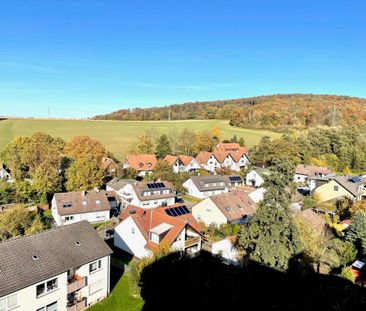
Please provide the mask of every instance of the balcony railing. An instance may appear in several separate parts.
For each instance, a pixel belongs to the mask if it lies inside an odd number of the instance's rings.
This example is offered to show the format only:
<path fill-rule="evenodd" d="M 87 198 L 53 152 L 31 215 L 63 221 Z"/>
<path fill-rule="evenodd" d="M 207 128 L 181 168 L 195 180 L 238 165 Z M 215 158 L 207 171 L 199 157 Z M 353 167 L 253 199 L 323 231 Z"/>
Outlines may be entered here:
<path fill-rule="evenodd" d="M 71 303 L 68 303 L 67 307 L 67 311 L 75 311 L 84 310 L 82 309 L 86 308 L 86 298 L 84 298 L 80 301 L 76 301 Z"/>
<path fill-rule="evenodd" d="M 69 294 L 78 290 L 86 286 L 86 278 L 84 277 L 75 276 L 74 278 L 70 280 L 67 286 L 67 293 Z"/>
<path fill-rule="evenodd" d="M 185 240 L 185 247 L 187 248 L 194 245 L 198 244 L 200 241 L 200 237 L 198 236 L 196 237 L 192 237 L 188 239 Z"/>

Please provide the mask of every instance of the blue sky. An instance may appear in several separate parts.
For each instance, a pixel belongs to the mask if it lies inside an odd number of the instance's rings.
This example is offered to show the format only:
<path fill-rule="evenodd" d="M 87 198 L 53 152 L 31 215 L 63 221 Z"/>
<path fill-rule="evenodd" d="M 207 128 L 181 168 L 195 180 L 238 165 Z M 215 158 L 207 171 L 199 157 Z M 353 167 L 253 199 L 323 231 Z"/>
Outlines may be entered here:
<path fill-rule="evenodd" d="M 52 117 L 86 117 L 123 108 L 144 107 L 193 101 L 232 98 L 281 93 L 325 93 L 366 97 L 366 1 L 312 0 L 304 1 L 282 0 L 230 1 L 204 0 L 166 1 L 58 0 L 48 1 L 22 0 L 1 1 L 0 18 L 0 115 L 47 117 L 48 106 Z"/>

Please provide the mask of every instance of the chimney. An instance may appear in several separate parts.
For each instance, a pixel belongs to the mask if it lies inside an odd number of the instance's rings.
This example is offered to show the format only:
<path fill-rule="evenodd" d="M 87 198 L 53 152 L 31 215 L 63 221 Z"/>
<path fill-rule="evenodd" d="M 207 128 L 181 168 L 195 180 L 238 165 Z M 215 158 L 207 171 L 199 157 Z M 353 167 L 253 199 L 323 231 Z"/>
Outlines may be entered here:
<path fill-rule="evenodd" d="M 84 189 L 82 192 L 82 196 L 85 197 L 86 195 L 86 191 Z"/>
<path fill-rule="evenodd" d="M 99 192 L 100 191 L 98 187 L 95 187 L 94 190 L 95 192 Z"/>

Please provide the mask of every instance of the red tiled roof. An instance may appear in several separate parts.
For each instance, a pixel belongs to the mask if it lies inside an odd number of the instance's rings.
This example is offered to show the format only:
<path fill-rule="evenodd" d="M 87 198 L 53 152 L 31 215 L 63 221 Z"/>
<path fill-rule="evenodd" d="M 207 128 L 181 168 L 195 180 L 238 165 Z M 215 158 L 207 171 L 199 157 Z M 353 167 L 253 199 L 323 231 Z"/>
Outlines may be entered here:
<path fill-rule="evenodd" d="M 184 228 L 184 227 L 189 226 L 198 233 L 201 234 L 202 229 L 198 222 L 195 219 L 192 214 L 188 214 L 175 217 L 170 216 L 165 213 L 165 209 L 179 206 L 179 204 L 172 206 L 159 208 L 148 210 L 133 206 L 130 206 L 119 215 L 119 217 L 122 221 L 128 219 L 126 218 L 131 217 L 139 228 L 144 237 L 148 241 L 145 247 L 152 250 L 158 245 L 149 241 L 149 233 L 151 229 L 156 227 L 164 223 L 171 225 L 172 227 L 160 242 L 161 243 L 167 243 L 169 246 L 173 243 Z"/>
<path fill-rule="evenodd" d="M 170 165 L 172 165 L 177 161 L 178 157 L 176 156 L 170 155 L 166 155 L 164 159 L 162 160 L 165 162 Z"/>
<path fill-rule="evenodd" d="M 157 162 L 157 158 L 156 158 L 155 154 L 129 154 L 126 159 L 127 162 L 129 166 L 137 171 L 145 171 L 154 170 L 156 166 Z"/>
<path fill-rule="evenodd" d="M 196 161 L 200 164 L 205 164 L 209 159 L 212 155 L 213 154 L 212 152 L 202 151 L 196 156 Z"/>
<path fill-rule="evenodd" d="M 193 157 L 185 155 L 179 155 L 179 158 L 185 166 L 189 165 L 193 159 Z"/>
<path fill-rule="evenodd" d="M 239 144 L 237 143 L 219 143 L 216 148 L 218 152 L 219 151 L 235 151 L 240 149 L 241 148 Z"/>

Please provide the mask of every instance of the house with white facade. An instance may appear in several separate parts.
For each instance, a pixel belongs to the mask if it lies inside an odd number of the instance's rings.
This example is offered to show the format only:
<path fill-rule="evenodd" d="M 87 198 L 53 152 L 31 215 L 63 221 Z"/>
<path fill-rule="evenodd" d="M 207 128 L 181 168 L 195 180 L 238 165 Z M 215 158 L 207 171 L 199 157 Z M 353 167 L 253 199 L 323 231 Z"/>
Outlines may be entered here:
<path fill-rule="evenodd" d="M 246 176 L 246 185 L 258 188 L 261 187 L 265 180 L 265 176 L 269 174 L 269 170 L 266 168 L 259 168 L 257 167 L 250 171 Z"/>
<path fill-rule="evenodd" d="M 10 183 L 14 182 L 14 181 L 10 173 L 10 171 L 4 164 L 0 164 L 0 179 L 2 179 Z"/>
<path fill-rule="evenodd" d="M 174 173 L 185 172 L 192 172 L 196 171 L 200 169 L 200 165 L 197 163 L 196 159 L 190 156 L 183 155 L 175 156 L 171 155 L 167 155 L 164 159 L 163 161 L 173 167 L 172 168 Z"/>
<path fill-rule="evenodd" d="M 192 214 L 198 221 L 202 221 L 207 226 L 214 224 L 214 225 L 218 226 L 229 223 L 236 224 L 244 224 L 250 219 L 255 212 L 257 207 L 254 201 L 242 190 L 236 189 L 224 194 L 211 196 L 196 204 L 192 209 Z"/>
<path fill-rule="evenodd" d="M 131 154 L 127 155 L 126 159 L 123 165 L 123 169 L 127 169 L 131 168 L 135 170 L 137 172 L 138 176 L 143 177 L 147 175 L 152 173 L 154 171 L 157 164 L 157 159 L 155 155 L 156 154 Z"/>
<path fill-rule="evenodd" d="M 185 205 L 180 204 L 172 206 L 146 210 L 132 205 L 120 214 L 120 223 L 115 227 L 114 234 L 114 245 L 119 248 L 139 258 L 149 257 L 161 245 L 169 245 L 173 250 L 193 254 L 200 251 L 202 242 L 201 227 L 189 211 Z"/>
<path fill-rule="evenodd" d="M 88 222 L 84 221 L 78 223 L 53 229 L 32 235 L 8 240 L 0 244 L 0 261 L 1 265 L 0 282 L 0 310 L 35 311 L 69 311 L 82 310 L 102 300 L 110 294 L 110 256 L 112 251 L 91 226 Z"/>
<path fill-rule="evenodd" d="M 299 183 L 303 183 L 309 180 L 309 178 L 322 178 L 329 177 L 333 175 L 333 172 L 329 168 L 310 165 L 299 164 L 296 168 L 294 177 L 294 181 Z"/>
<path fill-rule="evenodd" d="M 220 163 L 212 152 L 202 151 L 196 156 L 196 160 L 197 162 L 201 167 L 202 168 L 212 173 L 213 173 L 222 166 L 220 166 Z"/>
<path fill-rule="evenodd" d="M 267 190 L 263 187 L 260 187 L 249 193 L 248 196 L 256 203 L 258 203 L 264 199 L 264 196 Z"/>
<path fill-rule="evenodd" d="M 239 257 L 239 253 L 235 246 L 235 237 L 227 237 L 227 238 L 217 241 L 210 242 L 208 243 L 209 249 L 210 249 L 212 254 L 220 257 L 225 264 L 234 264 L 234 265 L 238 264 Z"/>
<path fill-rule="evenodd" d="M 118 193 L 122 201 L 122 206 L 125 207 L 132 205 L 146 209 L 159 207 L 160 206 L 165 206 L 174 205 L 175 203 L 176 192 L 172 183 L 165 181 L 158 181 L 156 182 L 143 182 L 127 183 Z"/>
<path fill-rule="evenodd" d="M 110 211 L 111 207 L 108 199 L 109 195 L 108 191 L 101 190 L 99 191 L 83 191 L 59 193 L 54 194 L 51 204 L 52 215 L 57 225 L 60 226 L 86 220 L 92 223 L 104 222 L 110 219 Z"/>
<path fill-rule="evenodd" d="M 191 196 L 201 199 L 214 195 L 226 193 L 232 188 L 235 188 L 240 186 L 244 183 L 240 176 L 234 175 L 227 176 L 217 175 L 211 175 L 209 176 L 192 176 L 187 180 L 183 183 L 183 187 L 187 189 L 187 193 Z"/>

